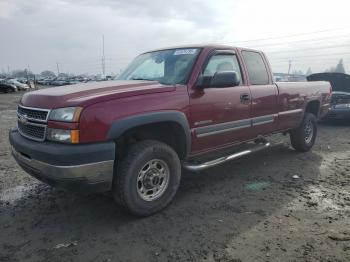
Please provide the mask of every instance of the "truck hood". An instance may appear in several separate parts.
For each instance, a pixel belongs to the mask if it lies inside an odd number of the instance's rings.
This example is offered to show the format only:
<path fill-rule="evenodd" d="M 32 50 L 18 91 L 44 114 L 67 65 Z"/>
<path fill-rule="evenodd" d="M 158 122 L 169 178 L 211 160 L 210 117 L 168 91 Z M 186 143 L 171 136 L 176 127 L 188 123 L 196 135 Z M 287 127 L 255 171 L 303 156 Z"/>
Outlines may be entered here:
<path fill-rule="evenodd" d="M 49 109 L 73 106 L 85 106 L 103 101 L 125 97 L 155 93 L 168 92 L 175 90 L 175 86 L 163 85 L 156 81 L 120 80 L 114 81 L 96 82 L 72 85 L 49 88 L 39 90 L 27 93 L 21 98 L 21 104 L 25 106 L 32 107 Z"/>

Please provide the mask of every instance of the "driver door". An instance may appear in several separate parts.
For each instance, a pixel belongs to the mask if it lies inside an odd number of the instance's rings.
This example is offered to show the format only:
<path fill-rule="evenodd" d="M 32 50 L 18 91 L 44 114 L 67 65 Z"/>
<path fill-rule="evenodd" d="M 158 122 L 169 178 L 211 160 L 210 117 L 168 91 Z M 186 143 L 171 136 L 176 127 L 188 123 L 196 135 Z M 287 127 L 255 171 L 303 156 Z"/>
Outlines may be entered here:
<path fill-rule="evenodd" d="M 214 76 L 217 71 L 235 71 L 240 81 L 238 86 L 222 87 L 213 86 L 199 87 L 195 87 L 190 94 L 190 103 L 192 138 L 192 150 L 193 154 L 209 151 L 241 141 L 245 140 L 249 136 L 249 132 L 251 128 L 250 111 L 251 107 L 250 96 L 251 98 L 249 87 L 243 83 L 242 77 L 242 73 L 238 59 L 233 50 L 225 51 L 217 51 L 209 57 L 208 61 L 202 69 L 202 75 L 207 79 Z"/>

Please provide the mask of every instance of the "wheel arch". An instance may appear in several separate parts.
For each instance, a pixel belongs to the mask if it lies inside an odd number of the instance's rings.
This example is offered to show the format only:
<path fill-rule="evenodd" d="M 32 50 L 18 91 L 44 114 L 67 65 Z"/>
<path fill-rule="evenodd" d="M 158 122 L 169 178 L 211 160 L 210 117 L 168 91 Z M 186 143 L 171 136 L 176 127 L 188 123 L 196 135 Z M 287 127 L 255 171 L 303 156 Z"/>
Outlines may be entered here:
<path fill-rule="evenodd" d="M 305 111 L 305 113 L 311 113 L 315 115 L 317 119 L 319 117 L 320 107 L 320 101 L 318 100 L 312 100 L 310 101 L 306 104 Z"/>
<path fill-rule="evenodd" d="M 108 140 L 113 140 L 120 144 L 122 147 L 132 139 L 155 139 L 165 143 L 174 148 L 174 149 L 179 155 L 180 159 L 184 159 L 189 155 L 191 148 L 191 141 L 190 130 L 186 115 L 184 113 L 177 111 L 162 111 L 160 112 L 153 112 L 136 115 L 117 120 L 112 123 L 107 136 Z"/>

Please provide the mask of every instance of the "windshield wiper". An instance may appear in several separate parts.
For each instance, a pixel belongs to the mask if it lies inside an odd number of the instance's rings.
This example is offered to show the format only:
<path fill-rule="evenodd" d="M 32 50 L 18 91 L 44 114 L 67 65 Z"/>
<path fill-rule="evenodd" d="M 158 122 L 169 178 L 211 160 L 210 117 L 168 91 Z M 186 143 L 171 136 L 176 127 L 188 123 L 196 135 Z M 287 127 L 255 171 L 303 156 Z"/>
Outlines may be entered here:
<path fill-rule="evenodd" d="M 140 77 L 141 78 L 137 77 L 133 77 L 135 78 L 131 78 L 131 80 L 136 80 L 151 81 L 155 81 L 161 83 L 159 84 L 168 85 L 173 85 L 172 83 L 160 81 L 159 80 L 151 79 L 142 78 Z"/>
<path fill-rule="evenodd" d="M 135 78 L 131 78 L 131 80 L 138 80 L 151 81 L 155 81 L 155 80 L 143 78 L 139 77 L 141 78 L 137 77 L 133 77 Z"/>

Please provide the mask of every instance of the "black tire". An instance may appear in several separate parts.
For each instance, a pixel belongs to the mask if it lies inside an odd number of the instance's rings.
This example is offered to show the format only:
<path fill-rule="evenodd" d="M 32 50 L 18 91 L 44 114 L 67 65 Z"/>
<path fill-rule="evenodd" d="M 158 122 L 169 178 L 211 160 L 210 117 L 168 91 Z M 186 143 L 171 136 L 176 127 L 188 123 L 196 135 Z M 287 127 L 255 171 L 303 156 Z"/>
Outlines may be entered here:
<path fill-rule="evenodd" d="M 166 207 L 171 201 L 175 195 L 179 186 L 181 175 L 181 166 L 179 158 L 176 152 L 170 147 L 164 143 L 152 140 L 146 140 L 134 144 L 128 151 L 127 155 L 119 163 L 114 176 L 112 192 L 114 199 L 131 213 L 137 216 L 148 216 Z M 158 190 L 147 189 L 148 186 L 152 187 L 154 185 L 153 178 L 147 180 L 148 177 L 152 177 L 155 173 L 153 171 L 158 172 L 157 165 L 151 171 L 149 168 L 156 163 L 151 161 L 160 161 L 163 169 L 168 170 L 167 182 L 167 186 L 163 186 L 162 193 L 154 199 L 148 200 L 144 200 L 150 196 L 140 191 L 146 190 L 150 190 L 146 193 L 152 192 L 152 194 Z M 162 179 L 160 183 L 164 183 L 165 178 L 159 178 Z M 146 172 L 142 176 L 141 172 Z M 140 182 L 140 177 L 144 178 Z M 150 164 L 147 169 L 148 162 Z"/>
<path fill-rule="evenodd" d="M 301 125 L 297 128 L 291 131 L 290 134 L 291 143 L 294 149 L 301 152 L 306 152 L 310 150 L 313 146 L 314 145 L 317 134 L 317 119 L 314 114 L 309 113 L 305 113 L 303 121 Z M 310 130 L 311 127 L 311 132 Z"/>

